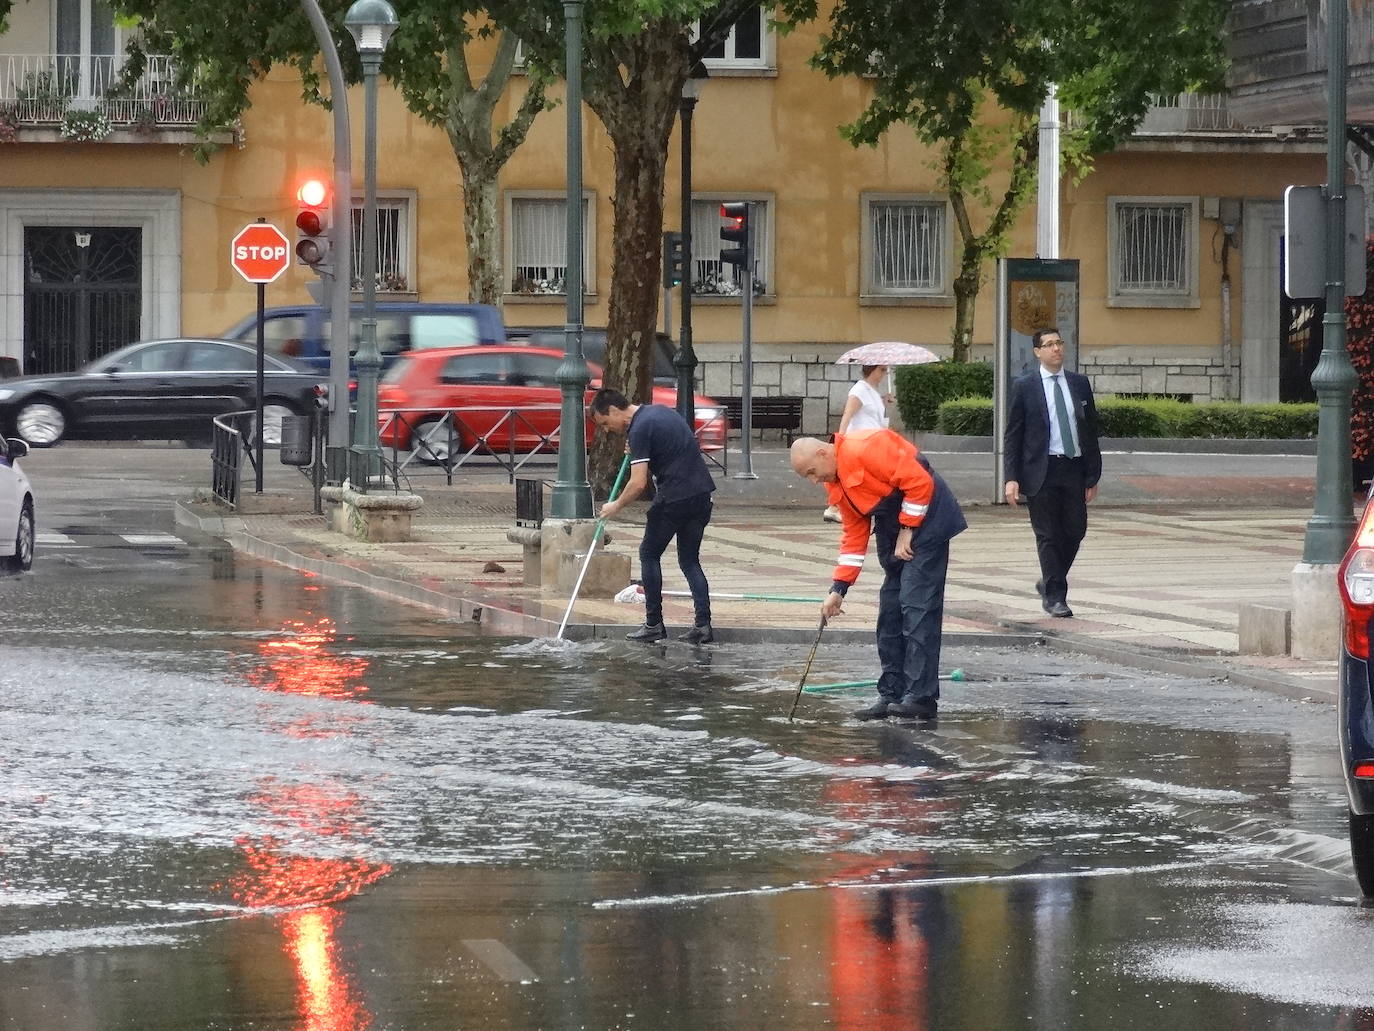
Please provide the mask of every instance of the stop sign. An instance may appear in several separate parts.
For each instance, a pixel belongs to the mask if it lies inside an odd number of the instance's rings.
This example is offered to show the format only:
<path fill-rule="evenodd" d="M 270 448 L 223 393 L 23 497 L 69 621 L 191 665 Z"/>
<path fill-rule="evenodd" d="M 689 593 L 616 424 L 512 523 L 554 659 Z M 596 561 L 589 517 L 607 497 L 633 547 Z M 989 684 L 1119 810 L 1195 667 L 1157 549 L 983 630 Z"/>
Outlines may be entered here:
<path fill-rule="evenodd" d="M 250 224 L 241 229 L 231 242 L 231 264 L 248 283 L 266 284 L 275 281 L 286 269 L 290 262 L 290 245 L 286 236 L 276 227 L 270 223 L 261 222 Z"/>

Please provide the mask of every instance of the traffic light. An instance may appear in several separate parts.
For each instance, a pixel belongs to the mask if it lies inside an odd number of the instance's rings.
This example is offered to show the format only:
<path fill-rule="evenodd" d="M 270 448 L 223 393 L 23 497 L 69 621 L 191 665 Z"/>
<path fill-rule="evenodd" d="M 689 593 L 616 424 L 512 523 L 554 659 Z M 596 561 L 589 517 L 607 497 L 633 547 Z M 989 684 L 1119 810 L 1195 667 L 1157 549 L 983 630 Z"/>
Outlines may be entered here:
<path fill-rule="evenodd" d="M 664 232 L 663 237 L 663 285 L 666 290 L 680 285 L 683 281 L 684 270 L 683 235 L 677 232 Z"/>
<path fill-rule="evenodd" d="M 298 262 L 311 268 L 318 274 L 324 274 L 329 271 L 331 212 L 331 190 L 324 180 L 311 178 L 304 181 L 297 190 L 299 209 L 296 217 L 297 237 L 295 252 Z"/>
<path fill-rule="evenodd" d="M 723 263 L 744 267 L 748 264 L 750 247 L 750 229 L 749 225 L 750 207 L 749 202 L 727 202 L 721 204 L 720 214 L 727 222 L 720 228 L 720 237 L 722 241 L 736 244 L 734 248 L 725 248 L 721 250 L 720 258 Z"/>

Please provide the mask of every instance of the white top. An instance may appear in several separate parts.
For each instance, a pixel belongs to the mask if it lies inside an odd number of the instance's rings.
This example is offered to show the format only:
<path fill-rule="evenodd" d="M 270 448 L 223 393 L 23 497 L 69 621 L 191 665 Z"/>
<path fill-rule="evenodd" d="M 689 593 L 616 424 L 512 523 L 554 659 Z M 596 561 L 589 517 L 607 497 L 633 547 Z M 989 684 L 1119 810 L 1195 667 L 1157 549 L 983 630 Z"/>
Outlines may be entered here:
<path fill-rule="evenodd" d="M 1071 434 L 1074 436 L 1075 454 L 1082 455 L 1082 449 L 1077 446 L 1078 440 L 1073 398 L 1062 370 L 1057 374 L 1052 374 L 1042 366 L 1040 370 L 1049 418 L 1049 439 L 1048 454 L 1063 456 L 1065 449 L 1056 412 L 1055 391 L 1057 385 L 1062 390 Z"/>
<path fill-rule="evenodd" d="M 883 395 L 865 379 L 859 379 L 850 389 L 847 396 L 858 398 L 861 406 L 850 419 L 846 432 L 854 432 L 862 430 L 888 428 L 889 422 Z"/>

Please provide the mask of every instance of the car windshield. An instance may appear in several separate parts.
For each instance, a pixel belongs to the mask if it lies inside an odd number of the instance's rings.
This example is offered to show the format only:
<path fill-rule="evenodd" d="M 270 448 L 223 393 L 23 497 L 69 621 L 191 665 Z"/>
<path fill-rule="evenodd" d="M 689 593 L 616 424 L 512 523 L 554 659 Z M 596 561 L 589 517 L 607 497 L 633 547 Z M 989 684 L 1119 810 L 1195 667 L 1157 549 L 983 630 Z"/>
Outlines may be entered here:
<path fill-rule="evenodd" d="M 651 376 L 657 381 L 674 382 L 676 373 L 673 363 L 674 350 L 672 340 L 661 334 L 655 334 L 655 345 L 652 357 Z M 599 366 L 605 365 L 606 335 L 605 330 L 583 330 L 583 349 L 585 357 Z M 564 331 L 560 329 L 540 329 L 531 333 L 525 341 L 531 346 L 552 348 L 561 350 L 565 347 Z"/>
<path fill-rule="evenodd" d="M 378 382 L 385 384 L 392 384 L 397 383 L 404 379 L 409 369 L 412 360 L 407 354 L 401 354 L 386 368 Z"/>

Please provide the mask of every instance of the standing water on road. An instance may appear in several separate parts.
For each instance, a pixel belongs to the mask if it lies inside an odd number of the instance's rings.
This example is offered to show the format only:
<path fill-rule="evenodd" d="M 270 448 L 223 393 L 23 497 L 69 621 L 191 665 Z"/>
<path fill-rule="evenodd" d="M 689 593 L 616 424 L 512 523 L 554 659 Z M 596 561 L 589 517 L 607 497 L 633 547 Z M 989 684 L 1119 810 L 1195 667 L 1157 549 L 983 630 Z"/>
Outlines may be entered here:
<path fill-rule="evenodd" d="M 0 671 L 0 1026 L 18 1028 L 842 1027 L 1157 1026 L 1161 1010 L 1182 1025 L 1319 1027 L 1374 1001 L 1343 950 L 1374 945 L 1374 928 L 1347 904 L 1352 888 L 1321 847 L 1342 832 L 1338 775 L 1321 750 L 1329 717 L 1313 707 L 1206 682 L 1148 674 L 1039 650 L 947 649 L 971 680 L 947 685 L 938 724 L 862 725 L 846 717 L 861 694 L 806 694 L 794 723 L 785 719 L 806 657 L 797 646 L 566 645 L 484 637 L 472 629 L 210 548 L 183 555 L 144 553 L 135 570 L 114 551 L 83 556 L 52 583 L 33 576 L 0 582 L 5 659 Z M 1342 951 L 1313 946 L 1322 976 L 1285 992 L 1267 991 L 1254 935 L 1317 925 L 1325 909 L 1342 928 Z M 872 648 L 823 647 L 812 683 L 873 675 Z M 1203 929 L 1242 926 L 1250 937 L 1227 944 Z"/>

